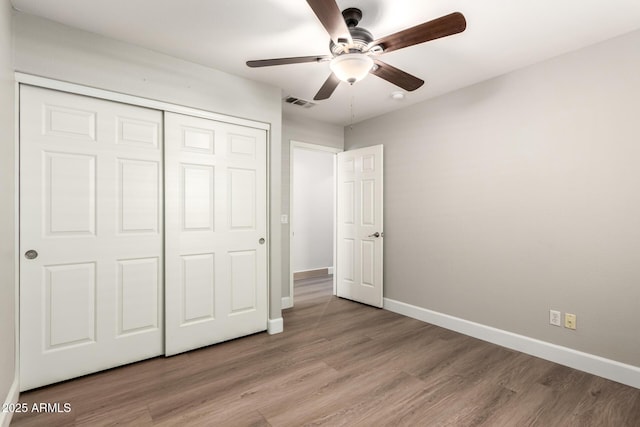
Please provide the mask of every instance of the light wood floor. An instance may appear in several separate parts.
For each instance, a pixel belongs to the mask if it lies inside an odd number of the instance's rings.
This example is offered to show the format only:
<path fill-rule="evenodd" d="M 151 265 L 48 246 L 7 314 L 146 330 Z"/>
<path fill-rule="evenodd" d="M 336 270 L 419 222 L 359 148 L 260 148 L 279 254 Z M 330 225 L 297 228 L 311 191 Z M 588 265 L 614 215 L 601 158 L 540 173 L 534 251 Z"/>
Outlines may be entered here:
<path fill-rule="evenodd" d="M 640 426 L 640 390 L 632 388 L 395 314 L 333 297 L 329 280 L 321 278 L 304 280 L 296 285 L 295 308 L 284 311 L 285 333 L 272 336 L 262 333 L 169 358 L 157 358 L 21 394 L 20 402 L 69 402 L 73 410 L 66 414 L 17 414 L 12 426 L 92 426 L 115 425 L 150 426 L 299 426 L 303 425 L 354 426 L 402 425 L 413 426 Z"/>

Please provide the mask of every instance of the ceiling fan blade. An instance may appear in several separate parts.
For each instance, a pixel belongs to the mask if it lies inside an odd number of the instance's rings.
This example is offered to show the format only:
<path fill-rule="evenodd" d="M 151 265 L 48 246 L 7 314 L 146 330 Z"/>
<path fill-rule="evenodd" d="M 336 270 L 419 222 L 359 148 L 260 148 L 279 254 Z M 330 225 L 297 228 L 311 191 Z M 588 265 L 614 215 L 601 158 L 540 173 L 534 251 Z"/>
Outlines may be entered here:
<path fill-rule="evenodd" d="M 324 100 L 329 98 L 333 93 L 339 84 L 341 80 L 332 72 L 328 78 L 314 97 L 314 100 Z"/>
<path fill-rule="evenodd" d="M 334 0 L 307 0 L 307 2 L 330 36 L 334 43 L 338 44 L 340 39 L 345 39 L 350 45 L 352 42 L 352 38 L 343 16 L 338 6 Z"/>
<path fill-rule="evenodd" d="M 380 45 L 384 52 L 389 52 L 429 41 L 459 33 L 464 31 L 466 27 L 466 21 L 463 15 L 459 12 L 455 12 L 390 35 L 374 41 L 368 45 L 373 46 Z"/>
<path fill-rule="evenodd" d="M 255 60 L 247 61 L 246 65 L 253 68 L 271 66 L 291 64 L 302 63 L 315 62 L 319 62 L 332 59 L 332 56 L 306 56 L 304 57 L 299 57 L 281 58 L 273 59 Z"/>
<path fill-rule="evenodd" d="M 371 71 L 371 73 L 407 91 L 414 91 L 423 85 L 424 81 L 416 77 L 379 60 L 375 59 L 374 62 L 377 67 Z"/>

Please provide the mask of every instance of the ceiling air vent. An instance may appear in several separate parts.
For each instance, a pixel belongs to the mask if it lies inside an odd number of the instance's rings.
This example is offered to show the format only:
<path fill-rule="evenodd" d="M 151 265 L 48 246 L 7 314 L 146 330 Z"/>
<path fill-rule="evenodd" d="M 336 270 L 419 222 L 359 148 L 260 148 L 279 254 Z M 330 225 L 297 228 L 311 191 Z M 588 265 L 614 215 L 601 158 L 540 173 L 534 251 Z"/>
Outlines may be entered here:
<path fill-rule="evenodd" d="M 311 108 L 315 106 L 317 104 L 312 102 L 298 98 L 291 96 L 285 96 L 287 97 L 283 98 L 284 102 L 290 104 L 296 105 L 305 108 Z"/>

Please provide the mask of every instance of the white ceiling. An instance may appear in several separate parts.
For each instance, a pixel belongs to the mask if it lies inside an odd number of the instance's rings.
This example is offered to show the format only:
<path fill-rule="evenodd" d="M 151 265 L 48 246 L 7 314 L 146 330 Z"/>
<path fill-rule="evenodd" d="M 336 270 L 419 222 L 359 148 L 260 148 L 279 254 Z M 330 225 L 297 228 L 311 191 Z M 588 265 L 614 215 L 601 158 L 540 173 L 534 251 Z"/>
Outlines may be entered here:
<path fill-rule="evenodd" d="M 342 125 L 372 117 L 461 88 L 552 57 L 632 31 L 640 27 L 640 0 L 336 0 L 340 8 L 359 7 L 364 15 L 360 24 L 378 38 L 455 11 L 463 12 L 467 20 L 467 29 L 463 33 L 386 54 L 381 59 L 426 81 L 425 85 L 401 101 L 391 100 L 391 93 L 399 88 L 372 75 L 352 87 L 342 82 L 331 98 L 309 109 L 286 105 L 284 114 L 294 114 Z M 329 37 L 305 0 L 11 0 L 16 9 L 167 54 L 282 88 L 283 94 L 311 100 L 329 74 L 329 63 L 307 63 L 255 69 L 246 68 L 246 60 L 256 59 L 329 54 Z"/>

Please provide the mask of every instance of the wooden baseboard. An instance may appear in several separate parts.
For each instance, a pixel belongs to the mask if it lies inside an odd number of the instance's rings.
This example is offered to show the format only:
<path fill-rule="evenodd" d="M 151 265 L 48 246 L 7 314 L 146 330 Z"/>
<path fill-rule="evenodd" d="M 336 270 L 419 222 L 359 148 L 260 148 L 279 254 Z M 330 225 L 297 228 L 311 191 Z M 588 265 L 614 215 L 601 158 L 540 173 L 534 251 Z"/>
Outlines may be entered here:
<path fill-rule="evenodd" d="M 319 269 L 311 270 L 295 272 L 293 274 L 293 279 L 296 280 L 306 279 L 311 278 L 325 276 L 329 274 L 329 268 L 323 268 Z"/>

